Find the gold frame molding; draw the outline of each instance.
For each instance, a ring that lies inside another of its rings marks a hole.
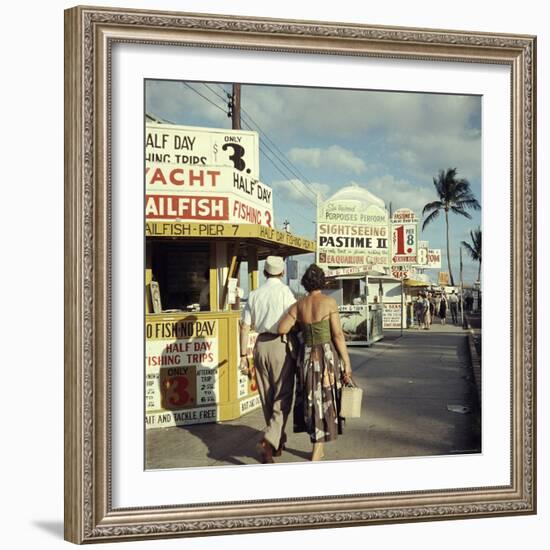
[[[536,333],[536,221],[535,152],[536,37],[532,36],[373,26],[365,25],[102,8],[78,7],[65,11],[65,493],[65,539],[79,543],[299,529],[536,513],[535,365]],[[512,207],[512,380],[512,419],[511,480],[510,486],[363,495],[125,509],[113,509],[111,501],[110,432],[110,147],[110,127],[111,47],[118,42],[127,42],[273,51],[499,64],[511,67],[512,162],[511,167]]]

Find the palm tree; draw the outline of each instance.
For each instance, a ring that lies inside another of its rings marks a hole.
[[[464,241],[460,242],[472,260],[479,262],[478,273],[477,279],[479,282],[481,273],[482,251],[482,233],[479,227],[477,229],[470,232],[471,243]]]
[[[471,191],[469,182],[465,179],[460,179],[456,177],[457,173],[457,168],[449,168],[446,170],[440,170],[438,176],[433,178],[434,187],[439,198],[439,200],[426,204],[423,209],[422,215],[430,214],[424,219],[422,230],[437,218],[442,210],[445,214],[446,230],[447,260],[448,268],[451,284],[454,287],[454,280],[451,267],[450,255],[449,232],[449,211],[465,217],[471,219],[472,216],[465,210],[469,209],[480,210],[481,206]]]

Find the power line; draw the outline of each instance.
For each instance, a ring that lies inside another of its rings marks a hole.
[[[289,170],[299,179],[303,180],[310,185],[313,185],[308,179],[296,166],[267,134],[245,109],[241,108],[242,111],[245,115],[257,128],[260,133],[264,136],[266,140],[270,142],[273,147],[277,150],[279,154],[283,156],[290,165]]]
[[[313,206],[317,206],[316,202],[313,201],[310,196],[306,195],[304,191],[301,187],[297,185],[292,177],[289,177],[289,174],[284,172],[266,152],[265,150],[266,148],[273,154],[274,154],[272,150],[266,147],[265,144],[260,144],[260,151],[264,156],[283,177],[290,183],[294,186],[296,190],[300,192]],[[252,129],[248,123],[244,121],[245,126],[249,129]],[[297,179],[301,182],[300,178]]]
[[[264,137],[266,141],[270,143],[276,151],[273,151],[271,147],[264,143],[266,147],[285,167],[289,172],[300,180],[304,181],[310,185],[313,185],[308,179],[277,145],[248,112],[242,107],[241,108],[242,114],[249,119],[247,126],[252,130],[251,124],[256,127],[257,131]],[[231,95],[220,84],[216,85],[227,95]],[[209,89],[219,97],[216,91],[212,89],[208,86]],[[280,158],[281,154],[285,160]],[[316,193],[312,191],[312,193],[316,195]]]
[[[263,143],[266,149],[270,151],[271,153],[291,175],[295,177],[299,180],[304,181],[311,186],[313,185],[293,163],[268,135],[245,109],[241,107],[243,122],[249,129],[254,130],[251,126],[251,124],[255,126],[257,130],[265,139],[268,143]],[[225,98],[219,95],[218,92],[205,83],[206,87],[219,98],[225,101]],[[220,90],[230,98],[230,95],[220,84],[216,84]],[[304,186],[304,188],[316,196],[316,193]],[[290,177],[286,174],[283,174],[285,178]],[[281,158],[281,154],[286,161]],[[245,119],[249,119],[249,122]],[[276,151],[273,150],[275,147]],[[289,178],[291,181],[292,177]],[[269,144],[273,146],[272,148]]]
[[[307,201],[311,203],[312,206],[317,207],[316,203],[312,201],[310,197],[305,193],[301,187],[297,185],[293,179],[288,179],[288,175],[284,173],[274,161],[271,157],[269,157],[267,153],[260,146],[260,151],[264,156],[282,176],[300,193],[302,194]]]
[[[268,144],[264,142],[263,144],[265,148],[271,152],[279,161],[291,175],[298,179],[298,180],[303,181],[305,178],[295,171],[292,167],[293,166],[291,162],[286,163]],[[316,196],[316,193],[308,188],[304,187],[315,196]],[[246,120],[244,120],[245,125],[246,125],[251,129],[253,128],[248,124]],[[311,185],[311,182],[306,182]],[[290,167],[288,163],[291,163]],[[264,133],[261,130],[259,131]]]
[[[292,177],[289,178],[288,173],[284,173],[275,162],[260,146],[260,150],[278,172],[294,186],[296,190],[300,192],[314,207],[316,203],[312,201],[310,197],[305,194],[303,189],[294,182]],[[186,82],[183,82],[184,85],[224,113],[227,112],[217,104],[201,93]],[[301,182],[301,178],[284,163],[277,154],[266,144],[262,145],[269,150],[290,173],[290,174],[296,176]],[[209,86],[205,82],[203,84],[220,99],[220,96]],[[245,125],[252,130],[251,125],[244,121]],[[259,131],[263,133],[263,131],[258,127]],[[313,194],[315,192],[309,191]]]
[[[218,109],[227,114],[227,111],[214,102],[194,88],[189,84],[186,82],[182,82],[182,83],[194,92],[214,106]]]
[[[204,86],[208,89],[215,95],[223,101],[226,102],[229,98],[230,100],[231,95],[224,91],[225,95],[225,97],[221,95],[214,89],[206,83],[203,83]]]

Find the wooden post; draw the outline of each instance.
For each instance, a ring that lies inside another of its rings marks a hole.
[[[234,245],[228,270],[226,279],[224,283],[223,293],[222,294],[221,309],[225,310],[227,300],[228,292],[229,279],[233,277],[233,274],[237,272],[241,263],[238,260],[238,255],[240,246],[240,242],[238,239]]]
[[[258,288],[259,284],[258,261],[257,247],[250,245],[247,248],[248,277],[248,288],[249,292]]]
[[[209,279],[209,305],[210,311],[218,311],[220,307],[218,297],[218,268],[217,263],[216,244],[211,242],[210,247],[210,256]]]
[[[233,84],[232,89],[232,129],[241,130],[241,84]]]

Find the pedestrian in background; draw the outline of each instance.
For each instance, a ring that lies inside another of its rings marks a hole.
[[[417,326],[420,330],[422,327],[422,320],[423,306],[421,296],[421,294],[419,294],[415,303],[414,304],[414,311],[415,321],[417,325]]]
[[[458,296],[454,290],[450,294],[449,298],[449,302],[453,324],[457,324],[458,322],[458,308],[459,300]]]
[[[428,298],[426,293],[421,293],[422,315],[422,328],[425,330],[429,330],[430,326],[430,307]]]
[[[281,454],[286,439],[285,426],[291,409],[293,396],[295,361],[287,344],[287,339],[278,334],[278,325],[281,318],[296,301],[294,295],[282,280],[284,272],[284,261],[282,257],[268,256],[265,263],[264,274],[267,280],[259,289],[251,291],[242,314],[240,336],[241,362],[241,371],[245,372],[248,367],[246,354],[249,332],[252,326],[258,334],[253,354],[256,379],[266,425],[262,440],[258,443],[258,447],[262,463],[273,463],[273,457]]]
[[[429,302],[429,313],[430,317],[429,322],[430,329],[433,322],[433,319],[435,315],[436,309],[435,303],[435,299],[432,293],[430,293],[428,298]]]
[[[441,324],[444,325],[446,324],[447,302],[447,298],[445,293],[444,292],[441,296],[439,311],[439,316],[441,320]]]
[[[308,294],[291,307],[281,321],[278,329],[280,334],[287,334],[297,323],[301,329],[304,343],[299,352],[297,366],[296,395],[294,409],[294,433],[307,432],[313,445],[311,459],[316,462],[324,456],[324,443],[335,440],[343,428],[343,420],[340,416],[342,385],[347,384],[351,381],[351,363],[341,325],[337,304],[334,298],[324,295],[321,290],[325,287],[325,276],[323,270],[314,263],[308,267],[301,281]]]
[[[440,306],[441,299],[441,295],[440,294],[436,294],[435,299],[435,315],[439,316]]]

